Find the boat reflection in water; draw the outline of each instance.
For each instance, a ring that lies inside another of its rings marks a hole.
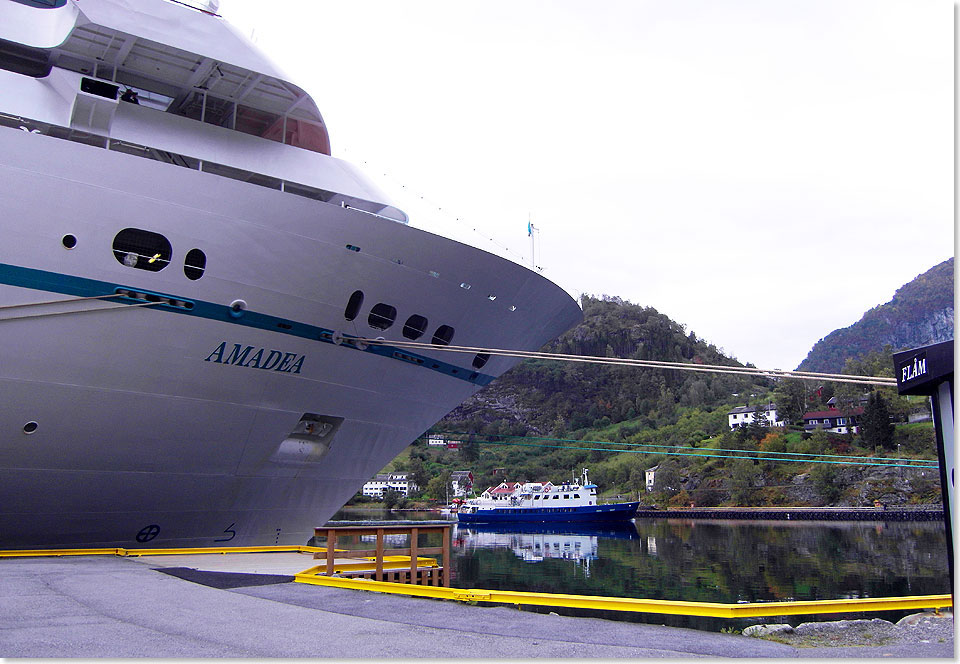
[[[626,540],[640,538],[631,522],[620,524],[610,524],[596,525],[571,523],[559,524],[530,523],[505,525],[485,524],[458,525],[454,527],[454,546],[459,553],[470,555],[478,549],[510,549],[517,558],[528,563],[539,563],[549,559],[572,561],[577,565],[583,565],[584,576],[589,576],[590,561],[598,559],[599,539],[606,538]]]
[[[950,592],[944,525],[936,522],[836,522],[730,521],[639,518],[624,528],[594,527],[571,524],[454,525],[453,587],[584,595],[724,603],[924,595]],[[719,631],[754,624],[760,619],[729,619],[541,607],[542,611]],[[840,614],[835,619],[877,617],[895,622],[912,611]],[[814,619],[810,616],[789,617],[791,625]]]

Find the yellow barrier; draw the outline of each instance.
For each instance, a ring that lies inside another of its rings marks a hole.
[[[349,572],[361,570],[371,570],[375,565],[375,557],[364,557],[355,562],[346,562],[336,563],[334,567],[334,573]],[[383,556],[382,570],[410,570],[411,562],[410,556]],[[435,559],[423,557],[417,557],[417,568],[437,568],[438,564]],[[327,568],[326,563],[309,568],[299,573],[307,575],[324,573]]]
[[[732,618],[924,609],[928,608],[939,609],[953,606],[951,594],[901,597],[769,602],[736,604],[591,596],[425,586],[360,579],[318,576],[327,567],[321,564],[294,575],[295,581],[301,583],[468,602],[487,602],[522,605],[532,605],[725,618]],[[325,553],[325,547],[295,546],[261,546],[249,547],[158,549],[131,549],[117,548],[18,550],[0,551],[0,557],[35,557],[105,555],[129,556],[195,554],[259,553],[272,552]],[[409,558],[397,557],[389,563],[409,567]],[[418,558],[418,566],[436,566],[436,560]]]
[[[702,602],[624,598],[457,588],[422,586],[366,580],[320,576],[315,575],[316,567],[294,575],[296,582],[309,584],[460,601],[489,602],[522,605],[533,605],[722,618],[730,618],[901,610],[930,608],[937,609],[953,606],[951,594],[886,598],[870,598],[729,604]]]
[[[305,553],[326,553],[326,548],[322,547],[300,546],[262,546],[207,548],[173,548],[151,549],[100,548],[84,549],[52,549],[30,550],[0,550],[0,558],[7,557],[42,557],[65,556],[104,555],[129,556],[166,555],[208,554],[286,552]],[[340,553],[346,550],[334,549]]]

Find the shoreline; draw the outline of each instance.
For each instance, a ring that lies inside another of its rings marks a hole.
[[[874,507],[728,507],[651,509],[639,508],[633,519],[722,519],[747,520],[816,521],[942,521],[945,517],[941,506],[919,506],[916,508],[906,509],[898,507],[878,508]],[[422,512],[441,513],[440,508],[393,508],[389,513]],[[351,511],[385,512],[384,508],[345,506]],[[437,519],[441,521],[456,521],[456,519]]]
[[[945,518],[942,509],[852,508],[824,508],[690,508],[668,509],[639,509],[636,515],[636,519],[657,518],[718,519],[755,520],[816,521],[941,521]]]

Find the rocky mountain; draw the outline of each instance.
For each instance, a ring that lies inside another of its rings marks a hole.
[[[724,374],[559,362],[544,360],[525,360],[461,405],[436,426],[435,430],[507,435],[565,435],[582,429],[603,427],[626,420],[637,420],[637,426],[661,426],[675,421],[677,406],[711,408],[729,401],[733,393],[750,394],[770,388],[762,378]],[[657,310],[607,296],[598,297],[584,296],[581,301],[584,313],[584,321],[541,350],[569,354],[737,366],[741,364]]]
[[[888,344],[896,351],[954,339],[954,257],[928,270],[897,290],[891,300],[866,312],[859,321],[848,327],[836,330],[817,342],[797,370],[840,373],[848,359],[859,357],[873,351],[878,351]]]

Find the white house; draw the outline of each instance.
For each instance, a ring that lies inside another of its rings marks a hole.
[[[362,491],[363,495],[376,498],[382,498],[384,493],[388,489],[393,489],[397,491],[405,497],[412,491],[416,491],[418,488],[416,484],[409,479],[407,473],[392,473],[390,474],[378,474],[374,478],[363,485]]]
[[[454,497],[462,497],[467,495],[473,490],[474,479],[471,471],[456,471],[451,474],[451,481]]]
[[[765,405],[757,406],[745,406],[732,409],[728,413],[728,424],[731,429],[747,426],[754,421],[758,410],[763,413],[766,422],[766,426],[775,427],[784,427],[786,423],[778,415],[775,404],[770,403]]]
[[[441,446],[450,449],[458,449],[462,441],[458,440],[444,438],[444,436],[440,434],[429,434],[427,437],[427,442],[428,446]]]
[[[645,484],[647,492],[652,492],[654,487],[655,474],[659,467],[659,463],[658,465],[650,468],[645,471]]]

